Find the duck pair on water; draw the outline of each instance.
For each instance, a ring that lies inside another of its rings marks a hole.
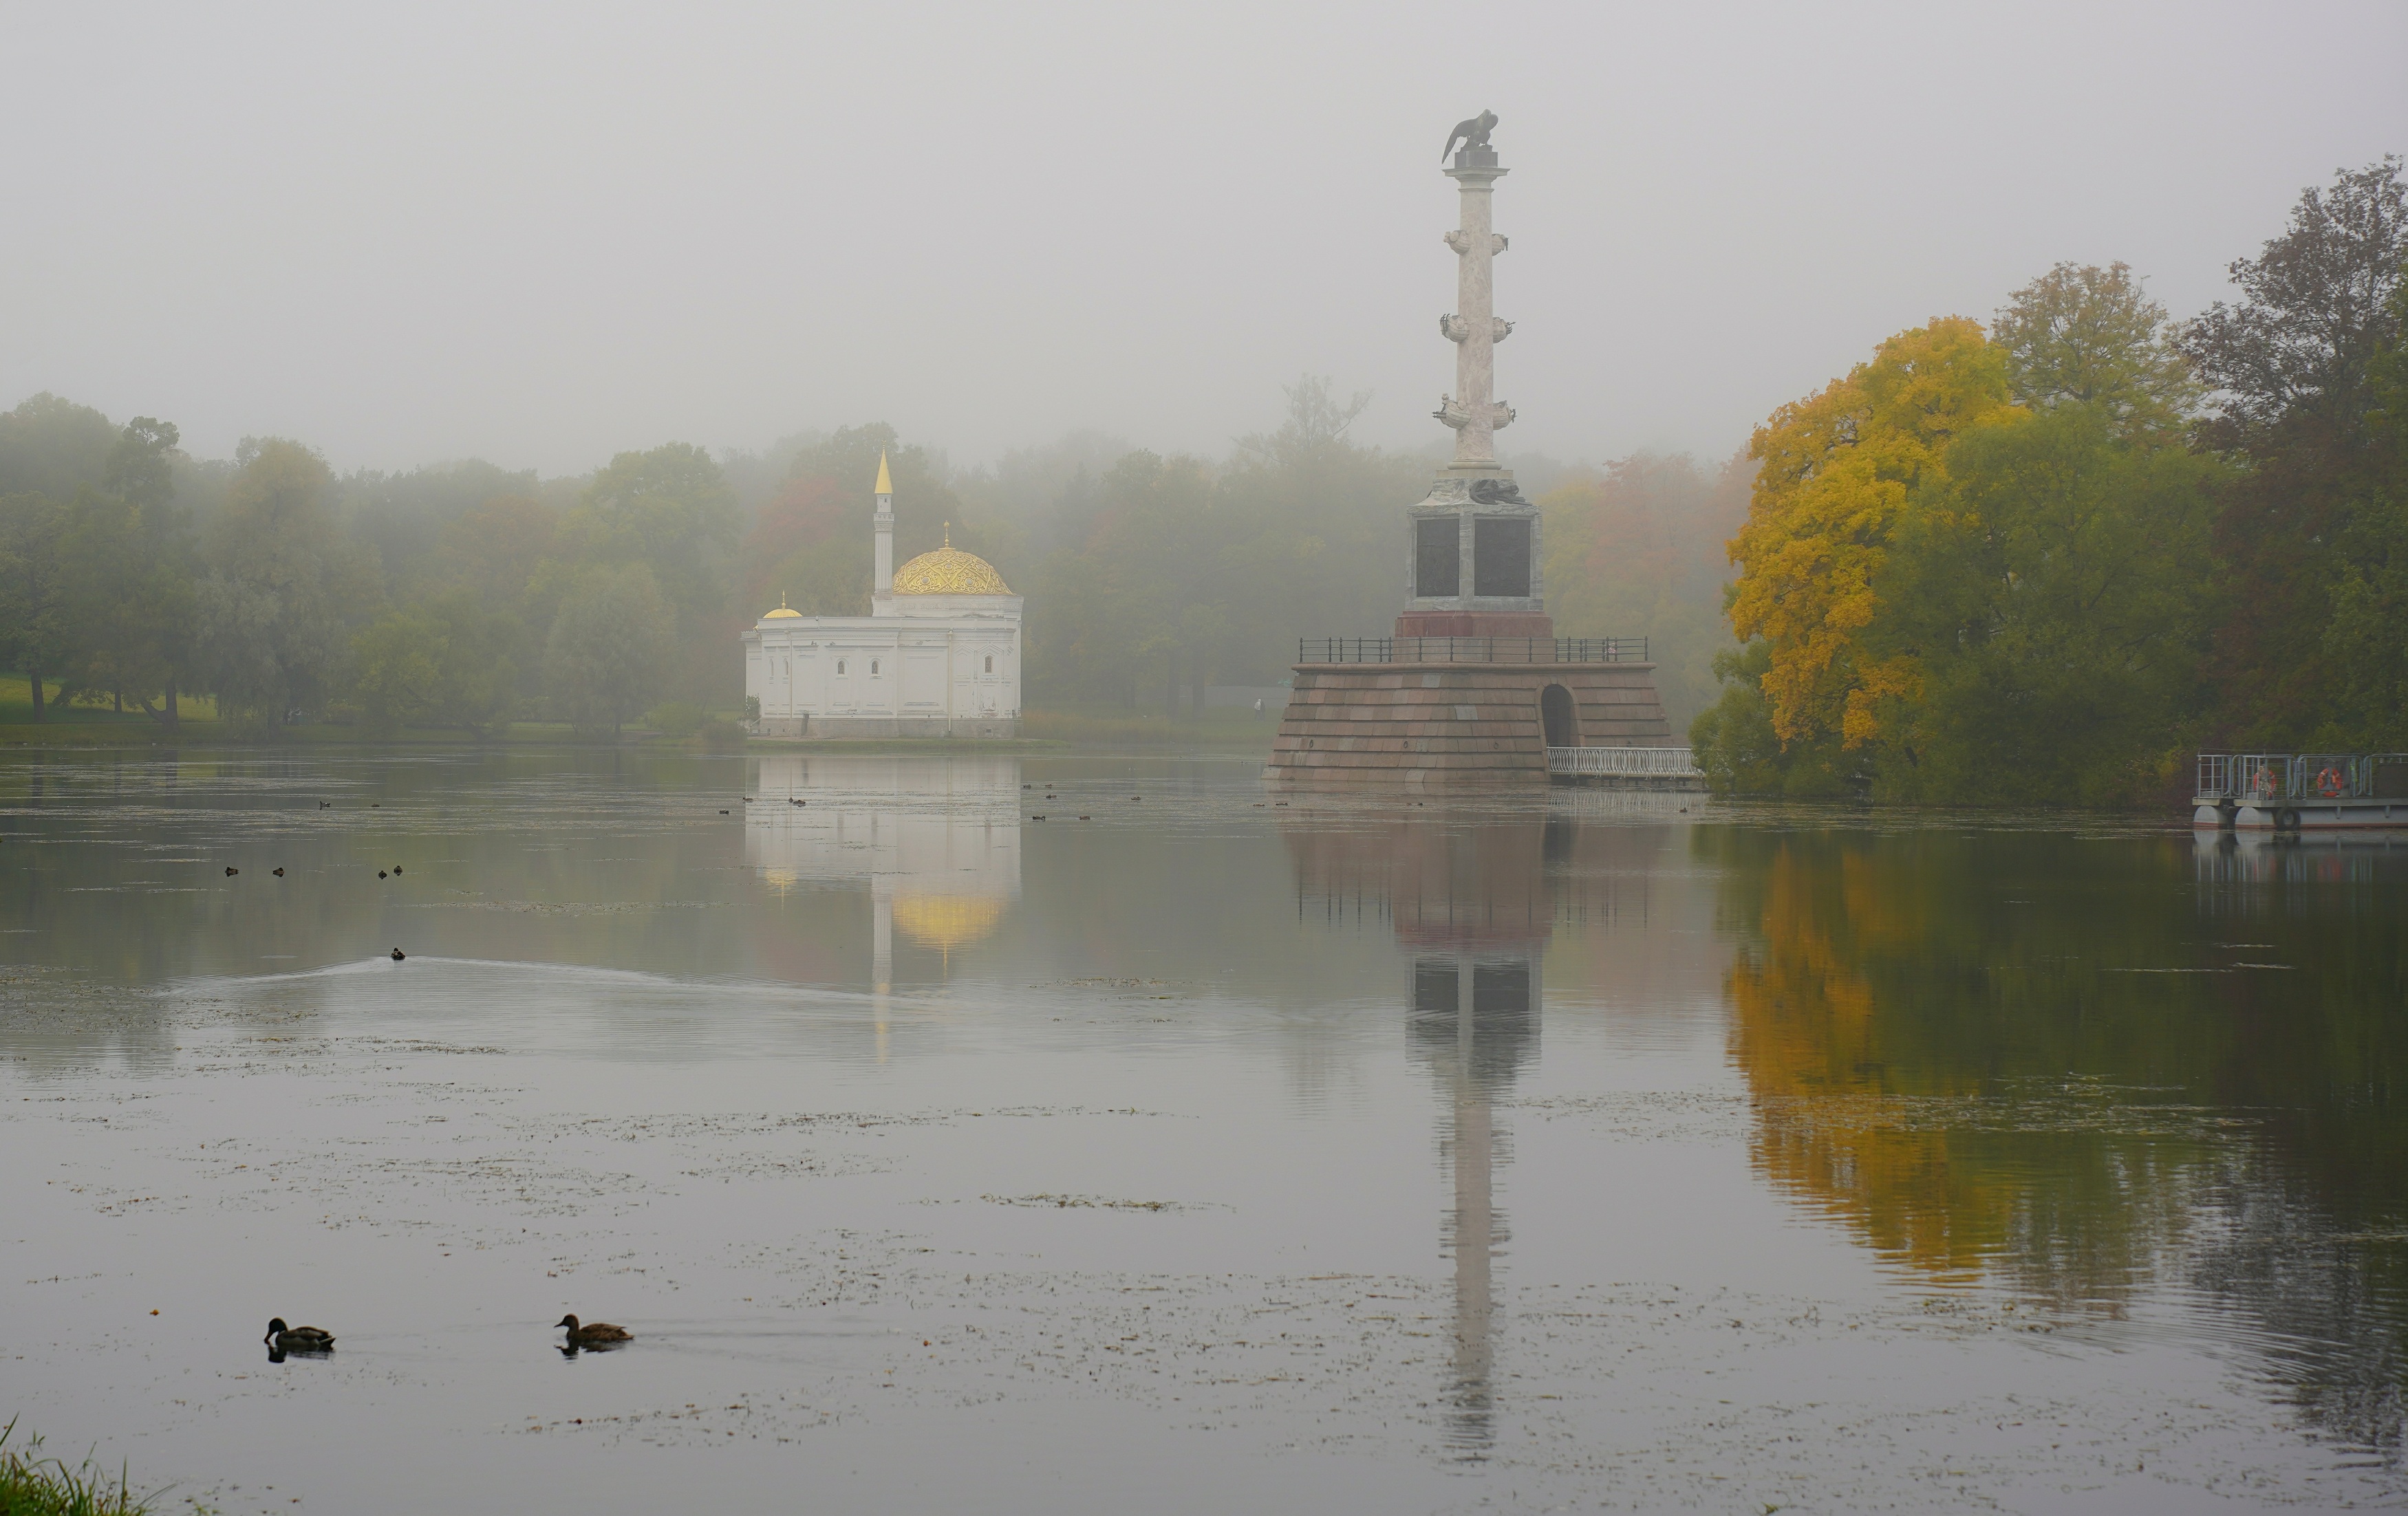
[[[322,1353],[330,1352],[337,1338],[330,1333],[314,1326],[291,1327],[281,1317],[272,1318],[263,1340],[279,1352]],[[631,1341],[633,1335],[618,1325],[605,1323],[581,1323],[572,1312],[554,1324],[566,1330],[571,1346],[591,1347]]]

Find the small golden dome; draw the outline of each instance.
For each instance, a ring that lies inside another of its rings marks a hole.
[[[950,548],[949,522],[944,548],[918,555],[895,571],[892,590],[898,594],[975,594],[1004,595],[1011,593],[996,569],[977,555]]]
[[[774,609],[767,611],[763,618],[764,620],[774,619],[799,618],[802,613],[788,608],[785,596],[781,594],[781,606]]]

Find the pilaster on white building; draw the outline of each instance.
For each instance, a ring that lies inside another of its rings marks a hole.
[[[893,492],[887,459],[882,453],[873,512],[874,578],[868,617],[808,616],[780,605],[743,635],[746,694],[757,703],[756,735],[774,737],[1006,737],[1019,735],[1023,596],[1013,594],[995,568],[975,554],[951,548],[948,525],[944,547],[893,567]]]

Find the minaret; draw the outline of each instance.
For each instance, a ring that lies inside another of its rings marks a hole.
[[[874,569],[872,612],[874,616],[893,614],[893,490],[886,453],[882,450],[875,486],[874,536]]]

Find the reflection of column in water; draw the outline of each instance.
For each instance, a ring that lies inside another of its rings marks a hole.
[[[1476,965],[1467,962],[1458,965],[1451,1153],[1455,1196],[1453,1230],[1455,1300],[1454,1384],[1456,1437],[1485,1446],[1493,1437],[1490,1387],[1493,1353],[1492,1252],[1498,1229],[1493,1199],[1494,1144],[1491,1108],[1486,1089],[1473,1074],[1478,1054]]]
[[[1564,888],[1579,840],[1574,813],[1552,804],[1546,812],[1477,818],[1415,806],[1392,812],[1380,823],[1331,827],[1302,812],[1286,812],[1283,829],[1296,869],[1299,909],[1317,899],[1331,921],[1386,917],[1400,945],[1413,954],[1410,1045],[1443,1094],[1440,1121],[1453,1194],[1443,1238],[1455,1271],[1454,1349],[1441,1390],[1448,1439],[1466,1458],[1480,1458],[1494,1440],[1493,1389],[1500,1313],[1495,1292],[1495,1258],[1507,1235],[1494,1195],[1495,1170],[1510,1159],[1510,1131],[1495,1120],[1495,1103],[1538,1050],[1540,966],[1559,914],[1558,890]],[[1586,906],[1575,882],[1570,888],[1577,922]]]
[[[1494,1440],[1493,1393],[1495,1311],[1493,1271],[1495,1251],[1509,1237],[1494,1200],[1494,1169],[1502,1157],[1493,1112],[1494,1095],[1513,1075],[1532,1030],[1533,960],[1450,957],[1415,962],[1412,1006],[1416,1037],[1433,1055],[1437,1072],[1449,1093],[1450,1129],[1445,1149],[1452,1175],[1454,1206],[1445,1230],[1454,1263],[1454,1350],[1443,1397],[1449,1408],[1450,1439],[1469,1457],[1481,1457]]]

